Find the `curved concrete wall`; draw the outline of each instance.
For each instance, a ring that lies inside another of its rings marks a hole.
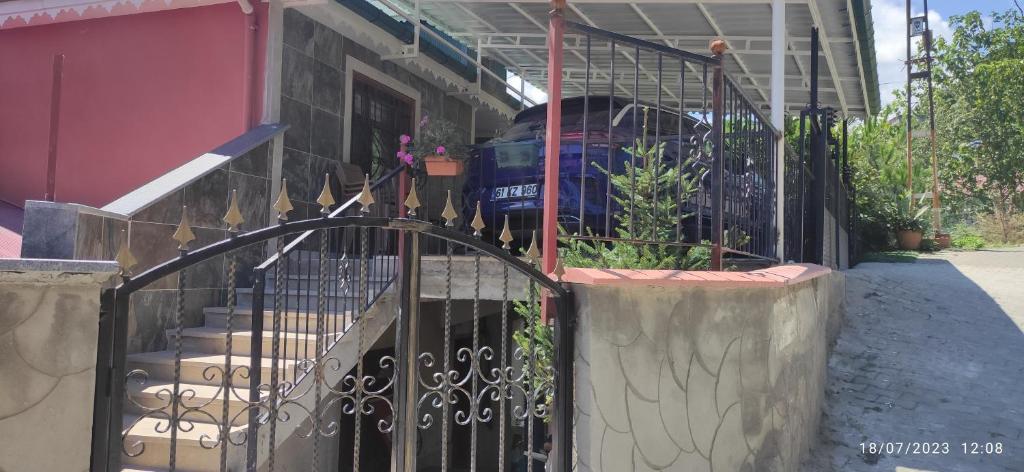
[[[591,271],[571,268],[566,275],[577,297],[576,412],[577,469],[583,471],[789,471],[797,469],[817,430],[825,384],[827,355],[843,312],[844,275],[818,266],[789,266],[747,273],[648,271]]]

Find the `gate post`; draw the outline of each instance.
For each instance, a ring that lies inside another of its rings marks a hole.
[[[810,67],[811,73],[809,114],[810,118],[810,168],[812,177],[812,186],[810,190],[810,214],[808,218],[812,237],[810,242],[813,246],[810,253],[804,255],[810,258],[809,263],[824,264],[825,201],[826,197],[828,177],[826,155],[827,149],[828,121],[818,106],[818,61],[819,39],[818,29],[814,26],[811,33],[811,54]]]
[[[394,423],[391,472],[416,471],[416,437],[417,431],[416,394],[418,382],[416,369],[418,346],[420,275],[420,234],[403,231],[402,260],[400,295],[400,309],[396,323],[395,376],[394,405]]]
[[[723,239],[723,210],[724,144],[724,114],[725,110],[724,95],[725,82],[724,77],[724,54],[726,47],[724,40],[717,39],[711,42],[711,50],[715,61],[712,67],[712,170],[711,195],[712,217],[711,238],[712,248],[710,268],[714,271],[722,271]]]
[[[573,470],[572,458],[574,422],[574,392],[575,318],[572,296],[570,295],[558,298],[558,307],[554,333],[556,345],[556,377],[554,407],[554,429],[552,449],[554,456],[550,458],[555,466],[555,470],[567,472]]]
[[[557,234],[559,203],[559,165],[561,130],[561,96],[563,56],[564,16],[565,0],[551,0],[552,9],[549,16],[548,47],[548,95],[545,148],[542,243],[542,251],[543,257],[542,272],[549,275],[554,269],[557,253]],[[546,319],[548,310],[543,310]]]
[[[110,442],[115,438],[109,435],[110,428],[109,424],[113,416],[111,408],[111,394],[114,387],[112,373],[113,345],[116,331],[115,316],[115,290],[111,288],[103,290],[100,300],[100,314],[98,326],[97,360],[93,417],[91,463],[91,470],[98,471],[107,470],[111,447]]]
[[[256,367],[261,365],[263,357],[264,306],[264,298],[266,275],[264,270],[257,268],[254,272],[254,278],[250,329],[251,335],[249,379],[249,396],[248,400],[251,405],[257,405],[261,403],[260,386],[262,382],[262,368]],[[259,406],[253,406],[249,411],[248,419],[249,429],[247,433],[246,456],[246,471],[251,472],[256,472],[258,464],[260,412]],[[278,264],[286,263],[279,255]],[[273,405],[268,404],[268,412]]]

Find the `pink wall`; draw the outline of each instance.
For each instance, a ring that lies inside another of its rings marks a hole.
[[[255,83],[246,87],[246,55],[253,52],[247,41],[247,20],[236,2],[216,5],[0,30],[0,199],[21,206],[26,199],[42,199],[45,193],[53,55],[65,54],[60,116],[56,189],[56,201],[102,206],[155,177],[244,132],[248,127],[245,102],[255,103],[254,112],[258,118],[260,99],[245,96],[248,90],[262,91],[262,71],[265,30],[256,35]],[[257,4],[258,23],[265,24],[266,6]]]

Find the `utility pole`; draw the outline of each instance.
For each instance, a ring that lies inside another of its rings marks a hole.
[[[941,232],[941,203],[938,181],[935,118],[932,69],[932,51],[933,35],[929,25],[928,16],[928,0],[923,0],[924,12],[923,16],[911,17],[911,0],[906,0],[907,38],[907,83],[906,87],[907,97],[907,151],[907,188],[912,197],[909,204],[913,210],[913,180],[912,141],[914,136],[912,106],[912,84],[914,80],[925,79],[927,84],[929,127],[929,138],[932,173],[932,224],[934,232],[938,236]],[[912,41],[913,36],[922,36],[924,58],[913,58]],[[923,64],[918,71],[914,71],[914,64]]]

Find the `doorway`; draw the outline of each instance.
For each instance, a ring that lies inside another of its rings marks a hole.
[[[399,149],[399,139],[402,134],[413,136],[415,100],[364,75],[355,73],[352,82],[351,137],[349,163],[358,165],[364,173],[369,173],[372,180],[380,176],[398,164],[396,154]]]

